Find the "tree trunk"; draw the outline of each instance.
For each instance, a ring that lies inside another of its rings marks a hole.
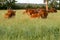
[[[46,11],[48,11],[48,0],[46,0]]]

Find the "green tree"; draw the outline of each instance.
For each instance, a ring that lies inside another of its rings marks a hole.
[[[58,0],[59,2],[59,9],[60,7],[60,0]]]
[[[52,0],[50,4],[52,7],[57,7],[57,3],[58,5],[57,0]]]
[[[0,2],[4,2],[8,0],[0,0]]]
[[[15,2],[17,1],[13,0],[7,0],[6,3],[7,8],[11,8],[15,6]]]

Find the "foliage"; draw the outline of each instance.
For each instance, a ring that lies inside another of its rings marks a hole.
[[[16,1],[15,0],[12,0],[12,1],[11,0],[5,0],[5,3],[3,3],[3,5],[0,3],[0,9],[6,9],[11,7],[13,9],[39,8],[44,6],[45,7],[45,5],[43,5],[43,4],[39,5],[38,3],[37,5],[33,4],[32,5],[31,4],[28,4],[28,5],[25,4],[25,5],[24,4],[18,5],[15,3]],[[57,0],[48,0],[48,7],[51,7],[54,6],[56,9],[60,9],[60,6],[58,8],[57,5],[60,5],[60,2],[59,3],[57,3]],[[1,2],[2,0],[0,0]],[[51,2],[49,3],[49,1]],[[45,0],[46,1],[46,0]],[[60,0],[59,1],[60,1]]]

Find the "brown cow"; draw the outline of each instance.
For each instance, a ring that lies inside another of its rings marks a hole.
[[[47,18],[48,14],[49,13],[45,10],[47,9],[41,8],[40,7],[39,13],[42,19],[43,18]]]
[[[9,9],[7,13],[6,13],[4,17],[7,18],[12,18],[10,17],[15,16],[15,12],[17,11],[14,11],[10,9]]]
[[[37,10],[38,9],[30,9],[29,13],[32,18],[36,18],[41,16],[39,14]]]

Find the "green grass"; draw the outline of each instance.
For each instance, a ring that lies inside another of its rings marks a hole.
[[[12,18],[8,19],[5,19],[4,16],[4,14],[8,11],[4,10],[0,10],[0,40],[60,40],[60,11],[59,11],[56,13],[49,13],[48,18],[47,19],[37,18],[30,18],[27,14],[23,14],[23,10],[16,10],[16,16]]]

